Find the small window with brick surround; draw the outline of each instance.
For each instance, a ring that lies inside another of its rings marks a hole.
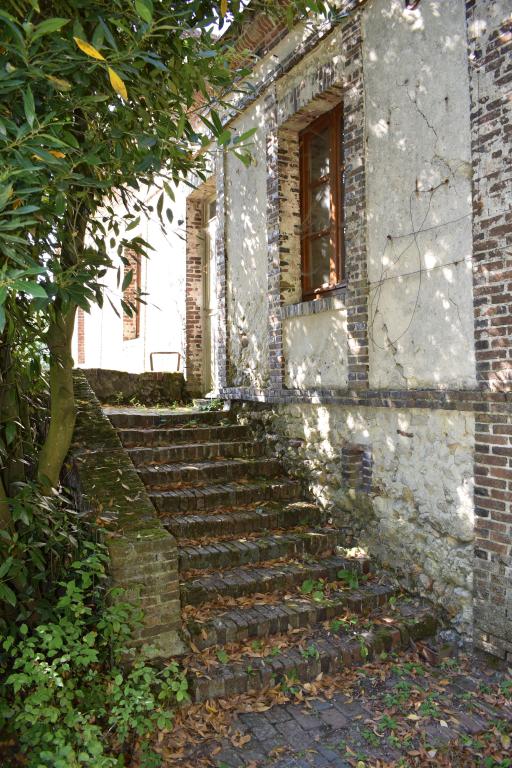
[[[140,255],[134,251],[126,248],[123,253],[124,269],[123,287],[128,280],[129,283],[123,291],[123,301],[130,313],[124,312],[123,317],[123,341],[127,341],[139,338],[140,334],[140,305],[137,298],[141,291],[141,268]]]
[[[315,120],[299,135],[300,157],[301,244],[303,297],[306,301],[329,292],[342,285],[344,277],[343,196],[344,169],[342,140],[343,130],[342,105],[340,104]]]
[[[373,465],[371,447],[367,446],[347,443],[342,449],[341,453],[342,467],[342,475],[344,483],[349,487],[359,492],[369,494],[372,487],[372,467]]]

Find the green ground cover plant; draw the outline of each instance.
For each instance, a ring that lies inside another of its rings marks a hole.
[[[150,746],[155,730],[166,731],[172,729],[172,708],[187,700],[187,682],[176,661],[161,667],[149,665],[131,643],[133,632],[140,624],[142,616],[137,607],[124,601],[122,591],[109,589],[106,548],[94,538],[94,531],[83,523],[64,496],[40,497],[35,487],[27,486],[20,491],[15,511],[19,524],[17,534],[0,538],[1,570],[0,597],[5,611],[0,626],[0,730],[13,744],[13,751],[2,756],[1,765],[19,765],[14,754],[23,755],[23,764],[31,768],[50,766],[56,768],[129,766],[135,758],[138,765],[153,768],[160,764],[159,757]]]

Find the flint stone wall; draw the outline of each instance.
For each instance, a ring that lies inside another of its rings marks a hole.
[[[247,414],[264,425],[273,437],[277,450],[292,473],[306,481],[315,499],[327,510],[344,533],[347,545],[361,545],[406,586],[424,595],[444,609],[452,625],[466,637],[471,635],[473,622],[472,599],[474,528],[473,475],[474,415],[468,412],[361,408],[349,408],[335,405],[289,404],[255,411],[247,404]]]

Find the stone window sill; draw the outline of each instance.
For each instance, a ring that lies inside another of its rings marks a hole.
[[[281,315],[281,319],[305,316],[329,311],[346,309],[346,289],[342,289],[335,294],[330,295],[323,298],[282,306],[280,309]]]

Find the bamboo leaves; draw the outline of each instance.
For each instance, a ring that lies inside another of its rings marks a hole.
[[[34,31],[31,36],[32,42],[43,36],[49,34],[56,32],[63,28],[67,24],[69,20],[65,18],[52,18],[45,20],[36,26]]]
[[[26,119],[30,127],[32,128],[34,124],[35,118],[35,109],[34,96],[29,85],[23,95],[23,100],[24,108]]]
[[[107,66],[108,73],[110,82],[114,91],[126,101],[128,97],[127,89],[125,84],[121,77],[109,66]],[[80,50],[90,57],[97,60],[106,61],[105,57],[92,45],[80,38],[75,36],[73,39]],[[141,3],[145,9],[147,7]]]

